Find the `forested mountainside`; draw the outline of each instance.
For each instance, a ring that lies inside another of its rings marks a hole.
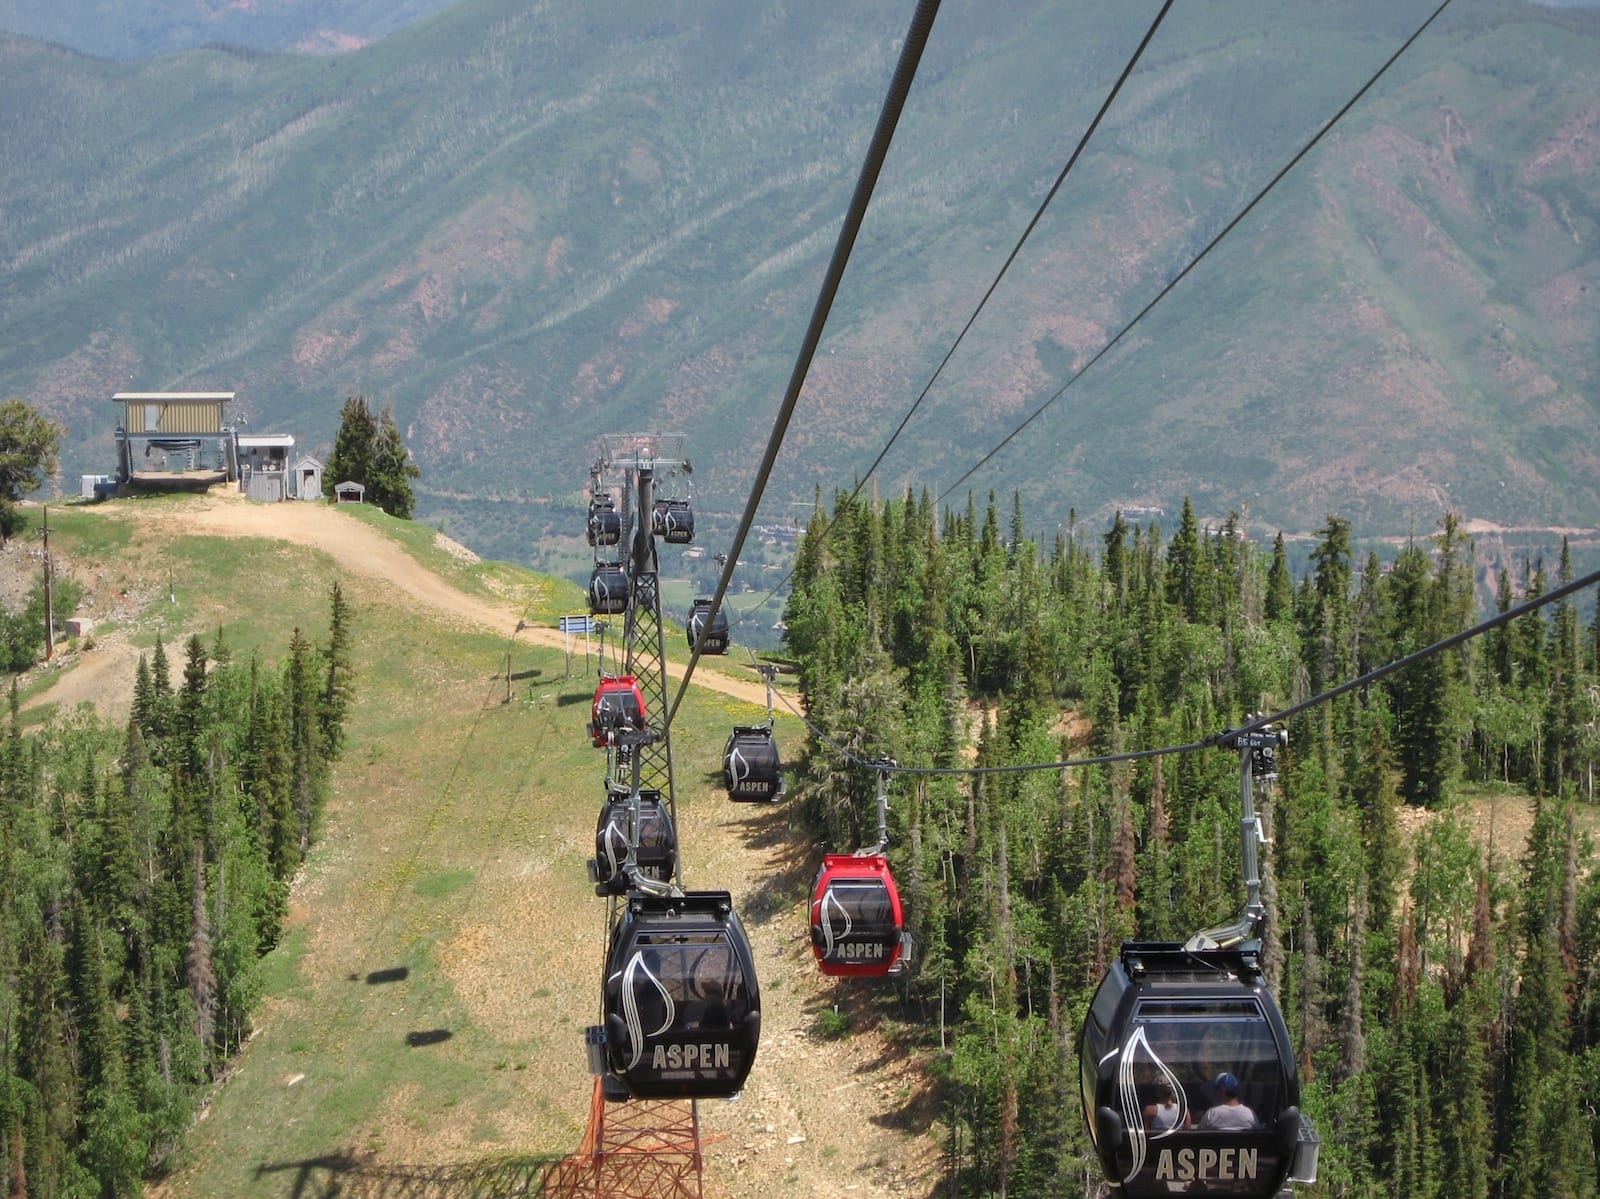
[[[1237,753],[1211,748],[1106,765],[969,775],[962,768],[1023,765],[1198,744],[1473,626],[1473,547],[1453,517],[1388,560],[1351,554],[1349,521],[1332,517],[1319,530],[1312,572],[1293,579],[1280,541],[1269,554],[1254,549],[1233,523],[1203,529],[1187,505],[1171,539],[1119,519],[1104,537],[1078,530],[1043,547],[1024,537],[1023,510],[945,513],[912,493],[881,505],[842,495],[810,520],[787,618],[813,735],[801,800],[833,846],[870,842],[874,758],[948,772],[900,777],[891,798],[891,860],[902,883],[920,960],[908,988],[924,1018],[907,1033],[937,1056],[953,1194],[1087,1194],[1095,1171],[1080,1122],[1075,1042],[1091,992],[1123,938],[1184,940],[1242,910]],[[1600,880],[1596,868],[1600,627],[1569,597],[1292,718],[1266,823],[1264,967],[1297,1044],[1303,1101],[1323,1136],[1321,1179],[1306,1195],[1595,1196],[1600,1116],[1584,1096],[1600,1081]],[[1566,556],[1500,576],[1502,612],[1571,578]]]
[[[605,5],[467,0],[359,50],[324,58],[215,47],[132,62],[103,62],[23,37],[1,41],[0,394],[21,396],[68,424],[64,477],[109,466],[116,390],[235,390],[249,431],[291,431],[312,453],[325,448],[348,394],[391,405],[422,470],[417,511],[484,553],[524,561],[544,554],[581,521],[581,482],[598,434],[636,427],[686,433],[708,535],[723,535],[744,501],[894,66],[910,7],[830,3]],[[1135,507],[1241,513],[1253,529],[1309,532],[1336,510],[1366,536],[1429,528],[1445,509],[1505,526],[1600,527],[1595,451],[1596,121],[1597,9],[1456,0],[1318,146],[1115,348],[963,487],[1021,493],[1043,526]],[[1424,20],[1434,4],[1228,2],[1174,7],[1005,280],[877,472],[885,495],[909,483],[943,492],[1068,381],[1221,231]],[[809,510],[814,486],[847,485],[870,465],[954,341],[1153,18],[1156,6],[1016,2],[943,5],[765,504],[775,523]]]
[[[316,645],[296,629],[280,660],[236,659],[221,629],[208,644],[193,634],[184,648],[180,679],[158,634],[150,655],[140,657],[126,729],[77,713],[25,734],[15,679],[9,688],[8,734],[0,751],[0,1067],[0,1171],[12,1196],[133,1195],[181,1149],[208,1083],[226,1070],[260,1016],[263,958],[282,938],[292,880],[318,832],[344,735],[351,657],[349,610],[335,584],[326,639]]]

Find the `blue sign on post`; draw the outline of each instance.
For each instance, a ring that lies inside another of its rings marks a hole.
[[[559,628],[563,633],[567,664],[567,676],[571,674],[571,635],[582,634],[584,638],[585,654],[585,674],[588,670],[589,650],[589,634],[602,632],[603,624],[588,615],[571,615],[558,617]],[[603,641],[601,648],[603,653]]]

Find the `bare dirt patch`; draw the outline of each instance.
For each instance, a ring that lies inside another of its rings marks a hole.
[[[140,509],[140,518],[171,536],[194,533],[217,536],[279,539],[325,551],[347,571],[391,584],[434,613],[466,626],[483,628],[510,635],[520,622],[521,610],[511,602],[497,602],[470,595],[420,565],[397,543],[335,506],[295,503],[262,504],[246,500],[238,492],[218,490],[180,506]],[[66,682],[76,671],[63,671],[62,680],[32,702],[59,702],[65,707],[101,695],[97,682],[112,679],[131,681],[138,653],[123,640],[108,643],[103,651],[84,655],[79,665],[92,665],[101,678],[86,677],[69,686]],[[765,707],[766,691],[760,680],[724,671],[703,659],[693,676],[696,684]],[[525,625],[517,634],[533,643],[566,649],[566,638],[555,628]],[[434,539],[457,557],[476,559],[472,552],[440,534]],[[129,505],[113,501],[94,509],[107,515],[122,514]],[[674,684],[682,679],[683,663],[669,663],[668,674]]]

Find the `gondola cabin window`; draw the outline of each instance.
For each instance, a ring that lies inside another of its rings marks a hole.
[[[623,894],[633,884],[625,870],[628,853],[631,822],[628,792],[612,794],[603,806],[597,823],[594,879],[601,894]],[[657,789],[646,789],[639,792],[638,843],[635,847],[635,863],[646,878],[669,881],[676,873],[676,834],[670,813]]]
[[[1106,973],[1085,1016],[1080,1048],[1081,1084],[1085,1115],[1096,1153],[1114,1193],[1127,1199],[1181,1193],[1187,1196],[1277,1196],[1300,1163],[1306,1127],[1300,1113],[1296,1058],[1282,1015],[1261,981],[1254,949],[1192,950],[1181,943],[1129,943]]]
[[[1122,1054],[1132,1065],[1140,1112],[1148,1127],[1163,1090],[1170,1087],[1180,1117],[1176,1124],[1209,1131],[1252,1131],[1272,1127],[1286,1105],[1278,1042],[1260,1004],[1253,999],[1211,999],[1144,999],[1137,1004]]]

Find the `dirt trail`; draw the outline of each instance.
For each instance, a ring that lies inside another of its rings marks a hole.
[[[519,625],[521,613],[512,605],[468,594],[417,562],[401,546],[347,512],[322,504],[250,502],[238,493],[218,491],[179,506],[137,508],[140,523],[169,533],[184,532],[215,536],[278,539],[328,552],[346,571],[391,584],[436,615],[555,648],[565,648],[566,638],[556,627]],[[80,702],[94,702],[110,719],[125,716],[139,652],[124,639],[113,637],[68,661],[56,684],[30,698],[29,705],[56,703],[65,711]],[[761,706],[766,704],[765,685],[757,679],[726,672],[702,658],[692,679],[695,684]],[[111,517],[133,511],[128,503],[110,502],[89,510]],[[674,685],[682,679],[686,662],[668,662],[668,678]],[[438,539],[454,552],[472,555],[440,534]]]

